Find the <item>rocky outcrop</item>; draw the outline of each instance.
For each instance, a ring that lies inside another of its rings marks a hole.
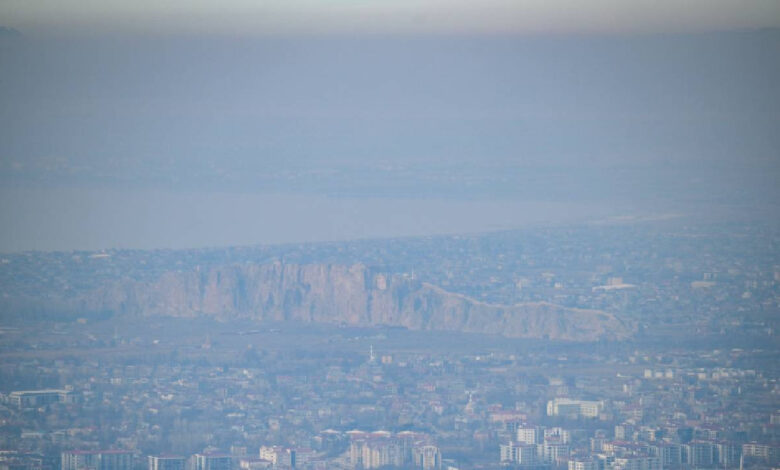
[[[611,314],[601,311],[573,309],[546,303],[527,303],[509,306],[489,304],[424,283],[399,276],[390,276],[375,272],[362,265],[295,265],[274,263],[261,265],[239,265],[187,272],[168,272],[153,282],[123,281],[99,288],[73,302],[72,307],[81,311],[107,311],[145,316],[161,315],[183,317],[209,316],[221,319],[249,319],[259,321],[285,321],[334,323],[360,326],[381,325],[400,326],[416,330],[440,330],[500,334],[511,337],[559,339],[581,341],[626,338],[634,332],[632,326]]]

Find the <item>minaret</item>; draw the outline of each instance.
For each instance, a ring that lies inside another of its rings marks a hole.
[[[375,357],[373,349],[373,345],[370,345],[370,351],[369,360],[371,363],[375,362]]]

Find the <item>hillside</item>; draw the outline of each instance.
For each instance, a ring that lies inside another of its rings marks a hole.
[[[258,321],[298,321],[367,326],[378,325],[400,326],[416,330],[441,330],[496,334],[521,338],[544,338],[580,341],[607,339],[624,339],[633,333],[634,327],[606,312],[568,308],[548,303],[526,303],[514,305],[489,304],[402,276],[391,276],[375,272],[363,265],[286,264],[250,264],[226,266],[182,272],[167,272],[154,281],[122,280],[109,283],[73,298],[58,300],[56,309],[72,312],[108,312],[125,315],[190,317],[209,316],[222,320],[247,319]]]

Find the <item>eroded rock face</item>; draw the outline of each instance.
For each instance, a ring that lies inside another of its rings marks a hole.
[[[400,326],[417,330],[443,330],[500,334],[511,337],[560,339],[580,341],[626,338],[634,332],[634,327],[611,314],[602,311],[571,309],[547,303],[528,303],[508,306],[489,304],[418,281],[374,272],[362,265],[292,265],[278,263],[271,264],[226,266],[200,271],[166,273],[154,282],[123,281],[99,288],[71,302],[73,308],[85,311],[105,311],[146,316],[162,315],[183,317],[210,316],[221,319],[239,318],[260,321],[290,321],[331,323],[361,326],[381,325]]]

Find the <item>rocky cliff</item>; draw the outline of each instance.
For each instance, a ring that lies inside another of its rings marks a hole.
[[[530,303],[507,306],[484,303],[422,282],[375,272],[362,265],[295,265],[274,263],[261,265],[236,265],[189,272],[169,272],[152,282],[122,281],[98,288],[69,302],[70,308],[85,312],[98,311],[147,316],[162,315],[183,317],[210,316],[220,319],[240,318],[261,321],[284,321],[317,322],[367,326],[374,325],[400,326],[417,330],[443,330],[500,334],[511,337],[559,339],[581,341],[625,338],[633,334],[633,327],[611,314],[602,311],[571,309],[547,303]]]

